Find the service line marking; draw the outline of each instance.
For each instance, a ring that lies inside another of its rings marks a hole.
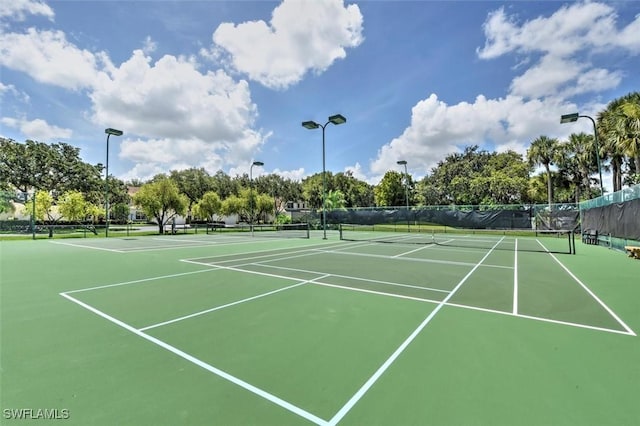
[[[261,298],[294,288],[308,283],[312,283],[316,280],[319,280],[330,275],[328,274],[323,276],[300,282],[296,284],[284,287],[264,293],[215,307],[187,315],[137,329],[140,331],[144,331],[177,322],[199,316],[236,305],[240,304]]]

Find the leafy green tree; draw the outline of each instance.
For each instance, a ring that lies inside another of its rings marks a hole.
[[[191,168],[186,170],[176,171],[171,171],[170,177],[177,185],[180,192],[186,195],[189,200],[188,210],[191,211],[193,205],[203,198],[205,193],[213,190],[213,182],[210,175],[208,174],[204,168]]]
[[[303,199],[307,202],[310,207],[318,209],[322,208],[323,192],[323,177],[321,172],[313,175],[309,176],[302,180],[302,191]],[[330,191],[330,182],[332,179],[332,174],[329,172],[326,173],[326,191]]]
[[[623,141],[626,136],[624,130],[620,124],[622,120],[619,107],[622,103],[621,99],[616,99],[608,104],[605,110],[599,113],[597,119],[597,130],[601,144],[601,156],[602,160],[608,159],[611,167],[612,181],[613,192],[622,189],[623,175],[622,169],[625,158],[625,154],[622,148]]]
[[[87,217],[88,204],[81,192],[74,190],[66,192],[59,197],[58,202],[59,213],[68,220],[73,222],[82,221]]]
[[[197,217],[205,219],[210,222],[215,221],[215,217],[220,215],[222,211],[222,202],[220,198],[216,192],[210,191],[204,194],[202,198],[198,203],[194,205],[193,210],[193,214]]]
[[[375,202],[377,206],[401,206],[405,205],[405,188],[403,182],[403,174],[396,171],[391,170],[386,172],[381,181],[374,189]]]
[[[62,216],[55,205],[54,200],[50,193],[43,190],[35,192],[35,203],[27,203],[25,207],[28,212],[37,220],[44,222],[48,225],[49,233],[49,237],[53,238],[53,226],[60,220]],[[35,206],[35,213],[33,210]]]
[[[626,138],[623,139],[621,146],[626,155],[633,159],[634,171],[636,174],[640,174],[640,92],[636,92],[623,97],[623,102],[620,106],[621,118],[621,125],[626,133]]]
[[[302,200],[302,184],[289,179],[285,179],[276,174],[268,174],[254,179],[254,187],[258,193],[268,194],[273,198],[272,203],[272,208],[275,212],[282,211],[287,201],[295,201]]]
[[[266,217],[269,213],[273,213],[273,209],[274,205],[273,197],[267,194],[262,193],[255,196],[255,210],[254,214],[256,218],[263,217],[263,222],[266,222]]]
[[[14,187],[23,192],[33,189],[41,189],[60,194],[70,190],[77,190],[83,193],[95,203],[99,198],[99,194],[102,183],[100,175],[103,166],[84,163],[79,156],[79,149],[64,143],[47,144],[30,140],[22,144],[9,139],[0,138],[0,185],[6,188]],[[96,195],[90,197],[91,192]]]
[[[331,190],[340,190],[344,195],[345,203],[345,207],[369,207],[374,205],[375,201],[373,186],[354,177],[351,171],[337,173],[333,176]]]
[[[87,201],[82,193],[76,190],[72,190],[66,192],[59,197],[58,202],[58,210],[60,214],[70,222],[83,222],[89,217],[94,217],[97,212],[101,210],[99,207]],[[97,233],[92,227],[91,231],[95,234]]]
[[[553,191],[550,166],[553,164],[556,158],[556,154],[558,143],[557,139],[550,138],[546,136],[542,135],[532,142],[527,152],[527,157],[531,166],[543,165],[546,171],[548,177],[547,181],[548,185],[548,203],[550,207],[553,202]]]
[[[12,203],[14,197],[11,191],[0,190],[0,213],[14,213],[15,209]]]
[[[238,181],[233,179],[227,174],[220,170],[215,175],[211,177],[212,188],[223,200],[233,194],[238,196],[240,189],[240,185]]]
[[[128,186],[121,180],[110,175],[109,178],[109,205],[114,206],[120,204],[129,204],[131,201],[128,191]],[[87,195],[87,199],[96,204],[104,204],[104,181],[101,181],[99,185],[95,189],[95,191],[89,192]],[[98,187],[101,190],[97,191]]]
[[[118,223],[127,223],[129,220],[130,211],[129,204],[122,203],[118,203],[113,205],[111,209],[111,214],[114,220]]]
[[[188,204],[188,200],[186,196],[180,193],[177,184],[172,180],[165,176],[156,176],[153,181],[142,186],[138,192],[133,197],[134,204],[141,209],[147,217],[155,219],[158,224],[160,234],[164,234],[164,228],[167,223],[178,215],[185,215]]]
[[[344,194],[339,190],[330,190],[327,194],[325,201],[325,206],[327,210],[346,210],[345,207],[346,202]]]
[[[633,173],[638,174],[640,170],[640,92],[634,92],[610,102],[605,109],[597,115],[597,129],[602,149],[603,159],[608,158],[610,163],[613,181],[613,191],[622,189],[623,180],[630,183],[634,180]],[[630,177],[623,178],[623,164],[628,159]]]
[[[559,175],[562,179],[558,186],[563,188],[562,181],[568,183],[569,189],[575,193],[574,201],[578,202],[583,198],[587,199],[600,192],[591,187],[591,182],[598,183],[590,178],[592,174],[597,173],[597,163],[594,136],[583,133],[570,135],[568,141],[559,144],[555,161],[559,169]]]
[[[247,206],[247,200],[240,197],[236,195],[231,195],[222,201],[222,205],[221,210],[223,215],[228,216],[234,215],[238,215],[240,221],[244,219],[243,216],[246,216]]]

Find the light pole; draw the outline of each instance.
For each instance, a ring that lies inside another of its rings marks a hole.
[[[112,135],[117,136],[121,136],[123,133],[123,131],[111,128],[106,128],[105,133],[107,134],[106,147],[106,160],[105,183],[105,237],[108,237],[109,219],[109,191],[108,180],[109,172],[108,174],[109,162],[109,137]]]
[[[409,232],[410,232],[410,228],[409,209],[408,186],[408,180],[407,161],[405,160],[400,160],[396,162],[399,165],[404,165],[405,173],[405,188],[406,210],[408,231]]]
[[[330,123],[337,125],[342,124],[346,122],[346,118],[340,114],[336,114],[329,117],[327,122],[323,125],[320,124],[313,121],[306,121],[302,122],[302,126],[308,129],[316,129],[320,127],[322,128],[322,161],[323,165],[322,180],[323,184],[322,193],[322,211],[323,233],[323,239],[327,239],[326,234],[326,207],[325,203],[326,191],[326,182],[325,159],[325,127]]]
[[[602,175],[601,164],[599,149],[599,145],[596,125],[595,121],[592,117],[585,115],[579,115],[579,113],[575,113],[571,114],[566,114],[561,116],[561,124],[565,123],[574,122],[578,120],[578,118],[587,118],[591,121],[593,125],[596,154],[598,171],[599,175],[601,192],[601,196],[605,195],[604,194]]]
[[[253,166],[258,166],[260,167],[264,165],[264,163],[260,161],[253,161],[250,168],[250,192],[251,190],[250,197],[250,227],[252,235],[253,235],[253,221],[254,201],[252,171]]]

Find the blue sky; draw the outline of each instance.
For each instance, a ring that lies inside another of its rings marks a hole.
[[[595,116],[609,101],[640,88],[640,2],[472,1],[364,1],[322,0],[246,1],[51,1],[16,0],[0,4],[0,135],[18,141],[65,142],[81,148],[81,158],[90,163],[105,163],[107,126],[123,130],[123,137],[110,137],[109,172],[122,179],[147,178],[176,169],[203,167],[212,174],[221,169],[232,175],[248,172],[253,160],[266,163],[253,174],[276,173],[297,180],[322,170],[322,131],[302,128],[301,121],[312,120],[325,124],[328,116],[339,113],[347,117],[347,124],[326,127],[326,169],[335,172],[351,170],[357,178],[376,184],[387,170],[402,171],[396,162],[405,159],[414,178],[423,177],[445,156],[472,144],[499,151],[511,149],[524,154],[532,140],[541,135],[564,138],[573,132],[592,132],[590,121],[559,125],[560,114],[575,112]]]

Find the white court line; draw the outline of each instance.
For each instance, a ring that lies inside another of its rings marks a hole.
[[[514,285],[513,306],[513,314],[517,316],[518,310],[518,240],[516,237],[515,241],[514,260]]]
[[[426,326],[472,274],[493,251],[498,244],[503,240],[503,236],[485,255],[465,276],[453,289],[434,309],[400,346],[396,350],[378,369],[335,415],[329,422],[329,426],[335,426],[351,409],[373,385],[405,349]]]
[[[111,249],[99,247],[90,246],[84,245],[65,242],[52,241],[48,241],[49,243],[70,246],[80,248],[98,250],[113,252],[118,253],[125,253],[126,251],[119,250],[115,249]]]
[[[556,256],[552,253],[538,240],[538,242],[558,264],[579,284],[582,288],[604,308],[625,330],[632,335],[636,336],[635,332],[620,319],[604,302],[600,299],[579,279],[563,264],[558,260]]]
[[[435,246],[435,244],[430,244],[405,252],[403,252],[393,256],[390,257],[395,258],[403,256],[422,250],[427,248],[431,248]]]
[[[338,274],[330,273],[326,274],[336,277],[354,280],[355,281],[361,281],[401,287],[405,287],[423,290],[438,292],[449,293],[449,290],[439,289],[406,284],[363,278],[350,276]],[[319,275],[327,272],[321,271],[317,271],[286,267],[271,265],[263,263],[256,263],[253,265],[269,268],[280,269]]]
[[[497,310],[493,309],[447,302],[445,306],[478,311],[509,316],[519,318],[568,326],[604,332],[634,336],[636,335],[625,331],[570,322],[521,314],[514,314],[510,312]],[[312,284],[339,288],[350,291],[358,292],[371,293],[385,296],[409,299],[429,303],[439,304],[442,300],[437,300],[422,298],[403,296],[391,293],[378,292],[369,290],[318,282]]]
[[[303,281],[293,285],[281,288],[254,296],[212,308],[187,315],[170,320],[144,327],[139,329],[139,331],[144,331],[177,322],[202,315],[219,310],[236,305],[271,295],[287,290],[300,286],[304,284],[311,283],[315,280],[327,277],[329,274],[312,279]]]
[[[195,264],[208,267],[208,269],[165,275],[123,282],[85,288],[67,291],[64,293],[70,294],[74,293],[101,289],[120,286],[135,284],[149,281],[158,280],[205,272],[212,271],[219,269],[228,269],[230,268],[219,266],[213,264],[201,262],[197,262],[186,260],[180,260],[183,262]],[[309,255],[314,254],[313,249],[308,249]],[[227,254],[219,256],[229,256]],[[260,251],[260,252],[269,251],[269,250]],[[247,252],[250,254],[256,252]],[[246,272],[243,269],[239,271]],[[208,258],[207,256],[202,258]]]
[[[160,276],[141,279],[124,282],[92,287],[73,290],[67,291],[63,293],[69,294],[87,291],[103,289],[113,287],[128,285],[151,281],[182,276],[187,275],[213,271],[220,268],[214,266],[208,265],[209,269],[172,274]]]
[[[311,251],[316,250],[316,244],[325,245],[334,245],[337,247],[342,245],[340,243],[330,242],[320,242],[322,243],[317,243],[310,247],[303,246],[296,248],[286,247],[288,248],[272,248],[261,250],[246,251],[246,252],[232,254],[226,253],[207,256],[196,257],[184,259],[180,261],[192,261],[202,259],[214,259],[224,257],[246,255],[251,255],[261,253],[271,253],[275,256],[281,254],[297,253],[305,251]],[[348,248],[355,247],[356,245],[350,243]],[[243,260],[241,257],[235,260]],[[273,253],[275,252],[284,252],[286,253]],[[234,243],[224,244],[227,245],[231,245]],[[245,244],[248,242],[244,242],[241,244]],[[198,263],[202,265],[206,263]],[[356,246],[362,245],[360,243]]]
[[[435,304],[440,303],[440,301],[422,298],[410,296],[401,295],[397,294],[357,288],[321,282],[317,282],[317,281],[312,284],[323,286],[337,288],[352,291],[380,295],[390,297],[412,300],[431,303]]]
[[[119,326],[144,339],[159,346],[184,359],[214,374],[259,396],[283,408],[320,426],[326,426],[327,422],[309,412],[240,379],[201,360],[179,349],[141,331],[115,318],[108,315],[103,312],[64,293],[60,293],[60,295],[101,317]]]
[[[444,260],[403,257],[398,258],[393,256],[363,253],[340,252],[332,250],[315,249],[315,251],[323,253],[346,255],[364,257],[370,257],[384,259],[392,259],[397,260],[417,262],[432,263],[471,267],[476,265],[475,263],[467,262],[450,261]],[[512,269],[512,266],[494,265],[489,264],[480,266],[501,269]]]

